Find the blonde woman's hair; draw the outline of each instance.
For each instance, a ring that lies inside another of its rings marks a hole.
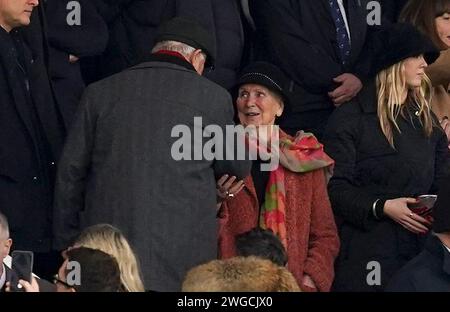
[[[381,128],[390,145],[394,148],[394,131],[401,132],[397,122],[399,115],[405,118],[404,110],[407,105],[413,105],[417,109],[420,122],[423,126],[424,134],[429,137],[432,133],[435,122],[432,117],[431,110],[431,82],[425,74],[420,88],[414,90],[409,88],[406,82],[404,60],[378,73],[376,78],[377,94],[377,106],[378,116]],[[406,100],[404,97],[406,91],[407,94]]]
[[[138,261],[127,240],[121,232],[116,228],[107,224],[98,224],[85,229],[76,240],[74,246],[79,247],[86,247],[100,250],[114,257],[117,261],[119,265],[121,277],[121,282],[125,291],[132,292],[140,292],[145,291],[140,272]]]

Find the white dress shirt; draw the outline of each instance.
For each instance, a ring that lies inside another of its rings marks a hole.
[[[450,248],[448,246],[444,245],[444,246],[448,251],[450,254]]]
[[[248,23],[249,23],[253,30],[257,30],[256,29],[255,23],[251,15],[250,10],[249,4],[249,0],[241,0],[241,5],[243,13]]]
[[[2,264],[2,275],[0,277],[0,288],[1,290],[6,282],[6,268],[4,264],[2,262],[1,266]]]
[[[340,10],[344,20],[345,25],[349,40],[351,43],[351,37],[350,30],[348,24],[345,8],[343,2],[343,0],[337,0]]]

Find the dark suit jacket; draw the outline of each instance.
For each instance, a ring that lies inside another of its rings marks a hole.
[[[101,223],[113,224],[123,231],[138,255],[143,273],[146,289],[161,291],[179,291],[186,271],[197,264],[216,258],[217,234],[215,177],[226,173],[243,177],[249,172],[250,164],[242,161],[188,160],[175,161],[172,155],[172,147],[180,135],[174,127],[179,126],[194,133],[194,116],[202,117],[203,126],[214,124],[224,129],[226,124],[232,124],[233,112],[230,95],[222,88],[183,65],[165,61],[153,61],[144,63],[87,87],[82,103],[64,150],[57,179],[55,202],[55,233],[58,237],[59,247],[65,247],[73,236],[86,226]],[[195,125],[196,131],[202,131],[200,127]]]
[[[423,251],[402,268],[395,276],[387,288],[387,291],[400,292],[450,292],[450,253],[442,244],[438,237],[434,236],[430,236]]]
[[[56,292],[56,286],[53,284],[45,280],[41,279],[37,279],[37,280],[39,287],[40,292]],[[11,279],[11,274],[13,274],[13,271],[9,268],[5,266],[6,268],[6,281],[10,281]],[[0,292],[4,292],[6,287],[6,282],[5,285],[0,290]],[[1,266],[1,262],[0,264]]]
[[[349,63],[345,68],[341,63],[336,38],[336,32],[334,22],[329,11],[329,5],[327,0],[252,0],[251,5],[252,12],[260,38],[264,43],[259,45],[266,48],[265,57],[279,66],[292,80],[290,88],[293,93],[290,107],[285,113],[281,122],[281,126],[298,127],[302,126],[298,119],[301,113],[326,109],[330,110],[334,107],[327,93],[338,87],[332,79],[344,73],[353,73],[363,81],[369,70],[369,60],[365,60],[368,56],[362,53],[365,42],[367,25],[366,18],[366,1],[352,0],[347,1],[346,13],[350,31],[352,51]]]
[[[15,246],[19,249],[43,252],[49,251],[51,247],[51,206],[53,190],[53,176],[55,164],[62,146],[64,131],[60,123],[58,108],[55,103],[46,68],[46,55],[44,35],[38,8],[34,11],[30,26],[13,31],[9,34],[1,28],[0,33],[0,210],[6,215],[9,220],[11,234],[15,239]],[[19,65],[17,55],[21,55],[22,64]]]

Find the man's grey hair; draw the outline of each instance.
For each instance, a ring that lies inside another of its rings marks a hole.
[[[9,227],[8,222],[6,216],[4,216],[0,211],[0,239],[5,239],[9,238]]]
[[[165,50],[177,52],[181,54],[185,57],[188,58],[196,49],[186,44],[176,41],[161,41],[157,43],[156,44],[152,49],[152,53],[155,53],[161,50]],[[207,54],[203,53],[202,54],[206,61],[206,55]]]

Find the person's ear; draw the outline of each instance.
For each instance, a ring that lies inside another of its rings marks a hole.
[[[192,54],[191,52],[190,61],[190,62],[198,73],[201,75],[202,75],[204,68],[204,67],[206,60],[205,56],[201,49],[196,49]]]
[[[279,107],[277,111],[276,116],[279,117],[281,116],[284,110],[284,105],[281,101],[279,104]]]
[[[7,254],[9,254],[10,250],[11,247],[13,242],[12,239],[11,240],[10,238],[6,240],[6,244],[5,246],[7,249]]]

